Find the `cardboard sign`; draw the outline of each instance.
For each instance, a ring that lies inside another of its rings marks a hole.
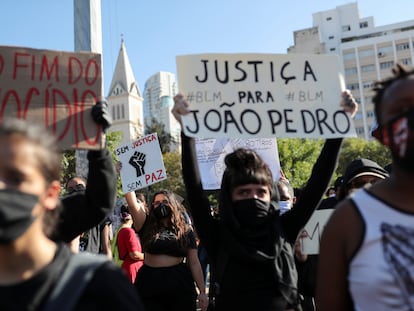
[[[181,91],[190,103],[191,113],[183,118],[183,130],[187,136],[206,138],[219,138],[281,137],[318,138],[356,137],[355,128],[349,115],[340,108],[341,94],[345,87],[337,55],[293,54],[200,54],[176,57],[177,73]]]
[[[301,244],[302,242],[302,253],[307,254],[319,254],[319,247],[322,234],[324,228],[332,213],[335,209],[327,209],[325,210],[316,210],[313,214],[304,228],[308,237],[302,238]]]
[[[115,151],[117,157],[121,164],[121,169],[120,174],[122,182],[122,189],[124,193],[126,193],[146,187],[166,179],[167,177],[157,134],[154,133],[143,137],[128,144],[118,146],[118,147]]]
[[[42,124],[55,135],[62,149],[72,148],[83,149],[101,149],[103,145],[101,130],[93,121],[91,115],[91,108],[102,95],[101,55],[94,53],[78,52],[78,53],[0,46],[0,120],[5,117],[15,117]]]
[[[263,139],[259,138],[253,139],[226,139],[197,139],[196,142],[197,157],[203,186],[203,189],[209,190],[220,189],[222,176],[225,168],[224,159],[227,154],[232,152],[238,148],[243,148],[255,150],[269,166],[272,172],[274,180],[279,180],[280,176],[280,166],[276,139],[274,138]]]

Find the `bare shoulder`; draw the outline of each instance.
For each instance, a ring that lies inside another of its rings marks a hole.
[[[358,247],[361,236],[356,232],[362,232],[360,229],[361,220],[355,207],[351,200],[347,199],[338,204],[327,223],[323,232],[322,239],[320,245],[320,251],[318,263],[317,290],[316,295],[318,310],[325,311],[337,310],[339,311],[352,310],[352,300],[350,300],[348,279],[349,263],[352,256]]]
[[[362,240],[364,232],[364,223],[357,208],[351,199],[345,199],[336,206],[335,210],[327,223],[323,233],[324,239],[334,240],[336,245],[341,245],[345,256],[349,260],[356,251]]]

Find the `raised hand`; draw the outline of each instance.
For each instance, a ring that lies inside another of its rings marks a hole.
[[[190,112],[188,103],[185,99],[183,95],[180,93],[174,97],[174,106],[171,112],[179,123],[182,124],[182,115],[185,115],[189,113]]]
[[[342,92],[342,99],[340,104],[343,109],[345,112],[349,112],[351,115],[351,117],[354,117],[358,109],[358,104],[354,98],[352,94],[349,90],[346,90]]]
[[[136,151],[131,157],[129,161],[129,165],[130,164],[136,169],[136,173],[137,177],[139,177],[145,174],[144,168],[146,161],[146,155],[140,152]]]

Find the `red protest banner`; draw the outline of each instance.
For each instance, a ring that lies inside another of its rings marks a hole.
[[[101,55],[87,52],[69,52],[33,49],[28,48],[0,46],[0,121],[5,117],[11,116],[42,124],[54,133],[62,149],[74,148],[79,149],[100,149],[104,143],[100,128],[93,121],[91,115],[91,108],[101,96],[102,90]]]

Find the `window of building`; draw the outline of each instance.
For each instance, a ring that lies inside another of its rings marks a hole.
[[[412,61],[411,58],[403,58],[405,59],[401,59],[401,63],[405,65],[412,65]]]
[[[362,114],[363,113],[359,112],[357,114],[356,112],[354,119],[357,120],[362,120],[363,118],[362,119]]]
[[[393,50],[392,46],[386,46],[378,48],[378,57],[384,57],[388,55],[392,55]]]
[[[351,60],[355,59],[355,53],[351,52],[353,53],[344,53],[343,55],[343,59],[346,60]]]
[[[329,36],[328,39],[330,40],[334,39],[334,36]]]
[[[374,111],[367,111],[366,115],[368,119],[369,118],[374,118],[375,116],[375,115]]]
[[[124,119],[125,119],[125,108],[123,104],[121,106],[121,118]]]
[[[381,70],[384,69],[392,68],[394,66],[394,62],[392,61],[389,61],[385,62],[381,62],[380,64],[380,68]]]
[[[367,81],[363,82],[363,88],[366,89],[372,89],[374,85],[374,82],[372,81]]]
[[[118,84],[114,89],[112,93],[112,95],[116,96],[122,94],[123,92],[123,90]]]
[[[113,106],[112,109],[112,117],[115,121],[116,118],[115,113],[115,106]]]
[[[327,17],[326,20],[328,21],[332,20],[332,17]]]
[[[357,83],[352,83],[354,84],[349,84],[347,85],[347,89],[352,90],[358,90],[359,88],[359,84]]]
[[[335,48],[330,48],[330,51],[335,51],[337,49]]]
[[[345,25],[343,26],[342,27],[342,31],[345,32],[352,30],[351,29],[350,25]]]
[[[116,119],[119,120],[120,118],[120,108],[118,104],[116,107]]]
[[[403,43],[396,44],[396,50],[399,51],[405,50],[409,49],[409,43],[407,42]]]
[[[361,66],[361,71],[364,72],[368,72],[375,71],[375,65],[371,64],[372,65],[365,65]]]
[[[359,26],[362,30],[362,28],[367,28],[368,26],[368,21],[363,21],[365,22],[360,22]]]
[[[364,128],[362,127],[357,127],[355,128],[357,135],[363,135],[364,133]]]
[[[346,68],[345,70],[345,74],[348,75],[352,75],[357,74],[357,68],[355,67],[349,67],[351,68]]]
[[[367,57],[372,57],[374,54],[374,50],[372,49],[365,49],[367,50],[363,50],[359,51],[359,56],[360,58]]]

